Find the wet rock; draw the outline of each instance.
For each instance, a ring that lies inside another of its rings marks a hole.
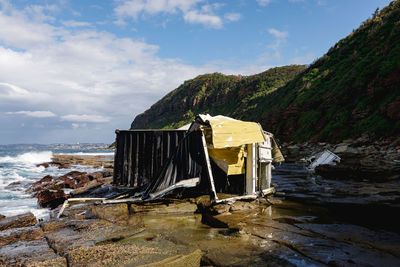
[[[222,214],[228,212],[229,212],[230,208],[231,208],[230,205],[226,204],[218,204],[211,206],[209,209],[210,213],[215,214]]]
[[[56,183],[62,181],[63,183],[63,188],[68,188],[75,189],[83,186],[92,180],[94,179],[89,177],[88,173],[76,171],[72,171],[55,179]]]
[[[336,148],[333,152],[333,153],[338,154],[345,153],[354,154],[358,154],[359,152],[356,148],[350,147],[350,146],[346,144],[344,145],[340,145],[337,147]]]
[[[189,254],[185,255],[177,255],[164,259],[160,261],[148,264],[142,265],[139,266],[141,267],[155,267],[159,266],[170,267],[181,266],[192,267],[196,267],[200,266],[201,259],[203,254],[201,250],[198,249],[193,252]]]
[[[36,226],[31,226],[27,227],[17,228],[5,230],[0,232],[0,246],[4,246],[14,242],[21,241],[37,240],[43,238],[43,232],[40,227]]]
[[[94,181],[91,181],[81,187],[74,189],[71,193],[71,195],[75,195],[84,194],[86,192],[87,192],[92,189],[100,187],[103,183],[96,180],[92,180]]]
[[[31,193],[33,192],[37,192],[44,189],[47,186],[53,181],[53,177],[49,175],[47,175],[43,177],[43,178],[36,182],[31,185],[30,186],[26,191]]]
[[[305,215],[310,207],[304,206],[304,216],[299,216],[299,205],[290,206],[282,203],[286,206],[282,210],[273,207],[270,212],[261,209],[253,210],[245,210],[211,216],[216,220],[232,229],[237,229],[240,234],[260,238],[253,241],[260,246],[267,248],[266,257],[277,256],[290,262],[306,266],[313,265],[319,266],[320,264],[327,265],[348,266],[351,261],[357,266],[388,266],[397,265],[400,261],[398,257],[400,240],[398,235],[379,233],[360,227],[350,226],[343,224],[314,224],[306,223],[314,217]],[[214,258],[214,263],[219,263],[218,259]],[[288,215],[297,213],[296,217]],[[377,244],[372,244],[375,239]]]
[[[18,185],[22,184],[21,183],[20,181],[16,182],[13,182],[7,185],[7,187],[12,187]]]
[[[391,180],[400,179],[400,162],[394,162],[383,160],[366,158],[364,159],[357,159],[342,161],[336,165],[321,165],[316,167],[315,170],[316,174],[320,175],[326,178],[335,179],[351,179],[362,180],[383,181],[387,181]]]
[[[4,219],[5,218],[7,217],[1,214],[0,215],[0,220]]]
[[[256,209],[260,207],[260,204],[255,201],[253,202],[239,201],[235,201],[230,207],[229,211],[232,212],[245,210],[249,210]]]
[[[90,219],[95,218],[103,219],[109,221],[109,222],[118,223],[118,222],[123,223],[128,220],[130,216],[130,212],[127,204],[126,203],[122,203],[120,204],[98,205],[91,205],[87,210],[86,215],[85,213],[86,218]]]
[[[44,162],[46,163],[41,163],[36,165],[36,167],[41,167],[41,166],[45,168],[48,168],[51,164],[51,162]]]
[[[38,198],[38,202],[41,207],[50,207],[52,210],[61,204],[66,200],[66,196],[63,190],[44,189],[46,190],[44,190],[39,192],[36,196]]]
[[[159,201],[150,202],[132,203],[130,206],[130,212],[133,213],[161,214],[172,214],[193,213],[197,211],[197,205],[194,203],[188,201],[175,199],[176,200],[168,199],[157,200]]]
[[[64,191],[64,189],[73,189],[70,195],[84,195],[85,193],[90,194],[95,189],[105,185],[110,185],[112,182],[112,177],[105,177],[109,172],[104,173],[102,171],[90,173],[76,171],[72,171],[55,179],[51,176],[45,176],[39,181],[32,184],[27,190],[27,192],[33,193],[32,196],[38,198],[38,202],[40,206],[45,207],[55,208],[64,202],[69,196]]]
[[[45,239],[42,238],[37,240],[31,241],[20,241],[8,244],[0,247],[0,265],[5,266],[68,266],[65,258],[58,255],[49,247]]]
[[[31,212],[23,214],[14,216],[7,217],[1,220],[0,221],[0,231],[1,231],[13,228],[17,228],[36,225],[37,221],[36,218]]]
[[[359,226],[354,225],[332,224],[313,224],[305,223],[297,226],[303,229],[306,229],[313,232],[325,237],[329,239],[333,239],[339,242],[352,243],[359,244],[360,246],[373,248],[375,250],[380,251],[384,251],[396,257],[400,258],[400,236],[396,233],[378,230],[379,231],[373,231],[367,228]]]

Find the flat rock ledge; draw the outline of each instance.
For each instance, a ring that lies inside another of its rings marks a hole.
[[[4,217],[4,218],[0,220],[0,231],[7,230],[7,229],[31,226],[35,225],[37,222],[36,218],[31,212],[23,214],[9,217]]]
[[[400,262],[400,238],[398,234],[381,231],[375,231],[355,225],[318,222],[318,214],[324,214],[324,210],[314,210],[309,206],[272,199],[259,199],[251,201],[238,201],[232,204],[223,204],[211,205],[207,195],[194,199],[164,199],[159,201],[100,205],[93,204],[72,206],[66,209],[63,217],[59,219],[54,218],[34,225],[20,227],[1,231],[0,265],[13,266],[250,266],[398,266]]]
[[[96,155],[97,156],[85,155],[68,155],[54,154],[51,162],[42,163],[37,166],[45,166],[43,167],[55,166],[62,169],[65,168],[69,168],[72,166],[78,165],[87,166],[91,166],[95,168],[99,168],[112,169],[113,167],[113,158],[108,156]]]

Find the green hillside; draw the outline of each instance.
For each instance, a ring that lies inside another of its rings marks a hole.
[[[259,74],[250,76],[243,76],[225,75],[218,73],[201,75],[191,80],[185,82],[156,103],[148,110],[137,116],[132,124],[132,129],[136,129],[151,128],[155,129],[162,128],[176,128],[192,121],[196,114],[207,113],[214,115],[221,114],[239,118],[241,117],[243,112],[250,110],[252,105],[260,99],[286,84],[287,82],[306,69],[305,66],[296,65],[274,68]]]
[[[199,76],[192,80],[186,82],[163,98],[142,114],[138,115],[132,124],[132,128],[175,128],[191,121],[196,113],[207,113],[214,115],[221,114],[240,119],[259,121],[266,130],[273,132],[282,140],[293,141],[338,141],[348,138],[357,137],[364,133],[376,138],[399,135],[400,131],[400,0],[396,0],[380,12],[376,12],[373,17],[367,20],[347,37],[341,40],[322,57],[308,67],[300,66],[290,66],[275,68],[259,74],[247,77],[223,75],[218,73]]]
[[[263,114],[259,118],[265,126],[272,125],[273,131],[287,140],[302,141],[310,139],[319,140],[337,141],[367,133],[376,138],[400,134],[400,1],[394,1],[380,12],[369,19],[347,37],[341,40],[303,73],[297,77],[286,86],[278,90],[275,94],[260,100],[257,110]]]

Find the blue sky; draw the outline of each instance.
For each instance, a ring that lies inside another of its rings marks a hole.
[[[377,7],[382,8],[391,2],[387,0],[224,0],[219,1],[203,0],[48,0],[0,0],[0,144],[21,143],[41,143],[112,142],[114,138],[114,129],[128,129],[133,118],[183,82],[200,74],[216,72],[249,75],[264,71],[272,67],[293,64],[308,64],[325,53],[329,48],[356,28],[374,12]]]

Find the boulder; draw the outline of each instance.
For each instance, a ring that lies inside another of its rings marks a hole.
[[[96,180],[94,180],[87,183],[87,184],[81,187],[74,189],[71,193],[71,195],[77,195],[82,194],[89,191],[90,190],[101,186],[103,183]]]
[[[20,185],[22,183],[19,181],[15,182],[13,182],[7,185],[7,187],[12,187],[16,185]]]
[[[24,214],[13,216],[7,217],[1,220],[0,221],[0,231],[7,230],[7,229],[24,227],[31,226],[35,225],[37,222],[36,217],[30,212]]]
[[[1,214],[0,215],[0,220],[4,219],[5,218],[7,217]]]
[[[337,154],[344,153],[354,154],[358,154],[360,152],[355,148],[348,146],[350,145],[344,144],[346,145],[341,145],[337,147],[336,148],[333,152],[333,153]]]
[[[31,193],[33,192],[37,192],[42,190],[46,187],[52,182],[54,178],[52,176],[48,175],[47,175],[43,177],[43,178],[36,182],[30,185],[26,191]]]
[[[42,191],[41,191],[37,194],[38,202],[41,207],[50,207],[52,210],[61,204],[66,200],[66,196],[63,190],[58,190],[46,189]]]
[[[44,168],[48,168],[51,164],[51,162],[44,162],[46,163],[41,163],[36,165],[36,167],[40,167],[43,166]]]

